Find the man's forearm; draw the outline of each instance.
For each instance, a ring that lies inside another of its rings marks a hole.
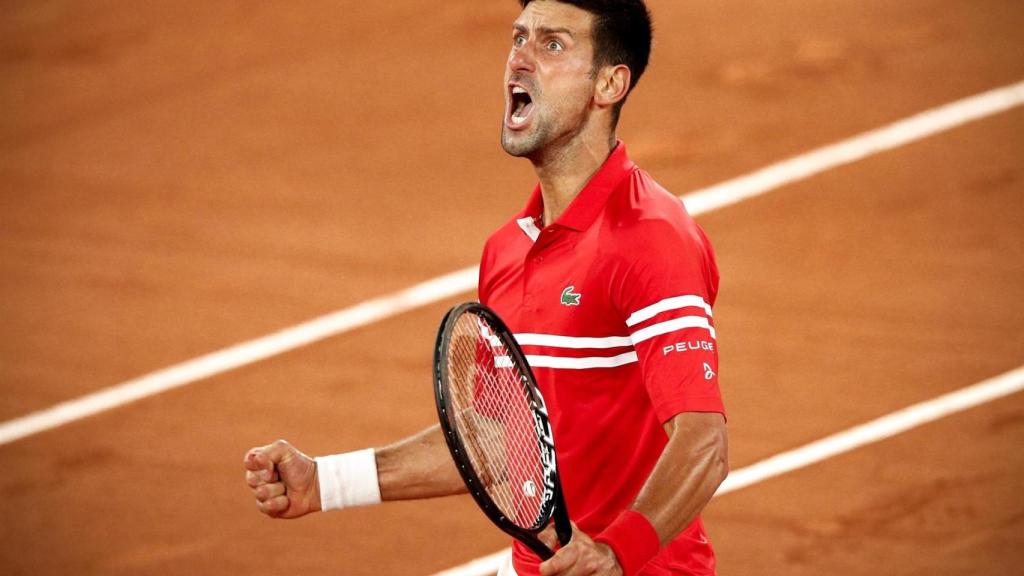
[[[684,413],[677,416],[666,425],[669,441],[651,474],[635,501],[634,508],[648,519],[656,530],[663,546],[672,540],[698,516],[728,473],[728,444],[724,418],[718,413]]]
[[[439,425],[435,425],[422,432],[391,445],[377,449],[375,453],[381,497],[384,501],[428,498],[465,493],[466,488],[453,462]]]

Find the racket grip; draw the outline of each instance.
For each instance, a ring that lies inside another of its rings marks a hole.
[[[544,562],[554,556],[554,552],[543,543],[540,539],[534,537],[532,538],[519,538],[525,544]]]
[[[559,485],[555,495],[555,504],[553,514],[556,534],[560,543],[563,547],[569,544],[572,538],[573,530],[559,481]]]
[[[569,544],[572,538],[572,527],[567,518],[564,523],[556,521],[555,526],[557,535],[560,543],[563,547]]]

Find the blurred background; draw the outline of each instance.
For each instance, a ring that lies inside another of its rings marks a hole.
[[[486,236],[520,209],[536,181],[529,163],[505,156],[499,145],[503,68],[519,4],[513,1],[165,2],[1,0],[0,15],[0,417],[5,422],[475,264]],[[1018,107],[699,217],[715,246],[723,278],[716,314],[734,470],[907,406],[1024,365],[1024,112]],[[0,574],[239,574],[244,573],[431,574],[501,549],[508,542],[466,498],[342,511],[286,523],[258,515],[242,476],[244,451],[283,436],[310,455],[383,445],[435,422],[429,366],[436,325],[447,306],[476,296],[468,291],[178,389],[0,445],[5,522],[0,523]],[[1012,0],[746,0],[648,0],[657,26],[652,65],[625,109],[620,131],[633,159],[670,190],[681,195],[950,102],[1024,80],[1024,5]],[[715,499],[704,516],[724,574],[1014,574],[1024,558],[1024,397],[1014,394],[899,436]]]

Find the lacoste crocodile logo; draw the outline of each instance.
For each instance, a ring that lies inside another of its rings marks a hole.
[[[575,286],[571,285],[564,289],[561,295],[560,303],[565,306],[579,306],[582,294],[573,292]]]

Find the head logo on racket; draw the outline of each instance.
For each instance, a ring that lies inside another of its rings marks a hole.
[[[535,483],[531,480],[526,480],[523,485],[523,492],[526,496],[531,498],[536,496],[536,487]]]

